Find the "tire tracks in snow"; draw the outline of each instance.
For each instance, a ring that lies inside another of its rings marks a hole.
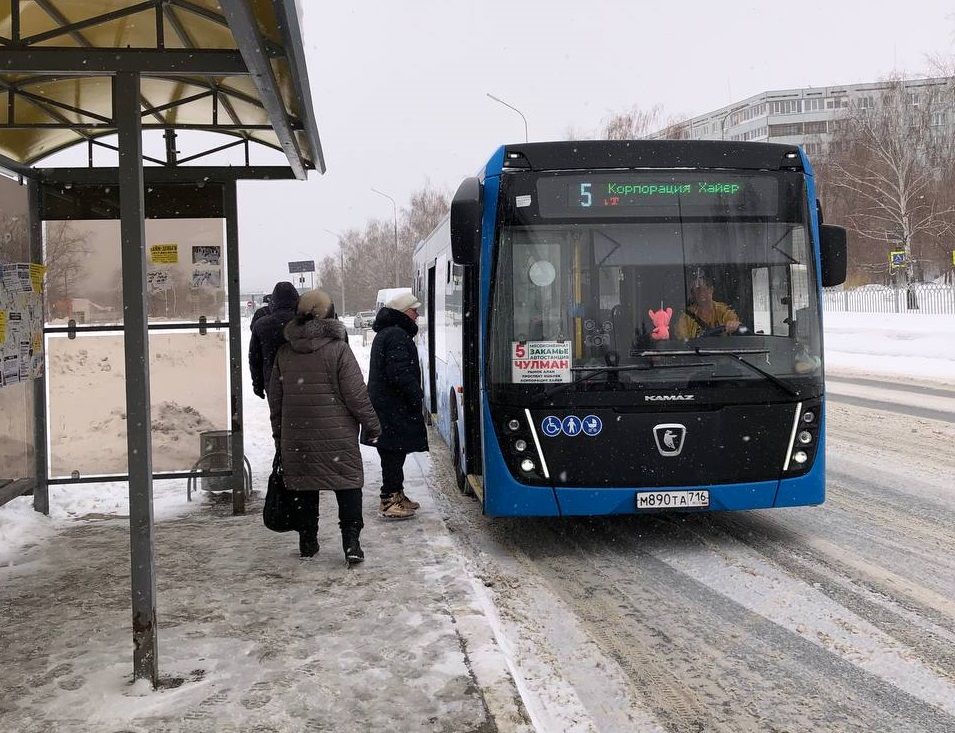
[[[939,612],[936,606],[948,601],[924,589],[916,587],[905,579],[860,560],[845,562],[846,549],[819,539],[794,534],[773,519],[760,516],[760,527],[736,517],[719,517],[710,525],[715,534],[723,530],[731,537],[751,548],[786,573],[820,591],[844,608],[896,640],[916,654],[920,660],[936,674],[955,683],[955,629],[951,617]]]
[[[629,529],[645,529],[638,520],[622,520],[603,527],[578,544],[577,555],[590,558],[576,581],[593,586],[600,577],[600,592],[623,594],[628,606],[623,625],[613,615],[597,622],[598,627],[649,646],[653,657],[692,690],[704,712],[704,730],[949,730],[954,718],[859,665],[847,655],[813,641],[809,633],[798,634],[749,606],[759,605],[736,600],[724,572],[711,579],[691,567],[688,571],[672,559],[683,554],[695,559],[701,555],[695,537],[689,541],[668,521],[656,522],[641,537]],[[679,725],[651,699],[649,703],[668,730],[693,730]]]

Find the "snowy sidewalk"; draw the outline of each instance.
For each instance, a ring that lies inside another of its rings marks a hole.
[[[146,683],[131,684],[132,648],[126,484],[99,484],[51,489],[51,517],[34,514],[26,497],[0,509],[0,731],[356,731],[528,731],[527,715],[494,635],[493,612],[475,589],[434,502],[431,456],[417,453],[406,462],[406,492],[422,504],[416,519],[392,523],[377,517],[380,467],[376,451],[362,447],[365,469],[363,546],[368,560],[350,571],[344,563],[334,495],[322,493],[318,556],[306,561],[298,557],[297,534],[274,534],[262,526],[261,509],[273,448],[266,402],[253,396],[245,380],[245,447],[254,471],[254,495],[245,516],[233,517],[229,499],[186,503],[184,481],[155,483],[159,663],[166,687],[157,693]],[[367,364],[367,349],[354,337],[352,343],[363,366]]]
[[[52,541],[23,551],[19,563],[0,569],[0,715],[4,730],[245,731],[485,731],[526,729],[524,715],[507,669],[427,488],[428,455],[409,462],[408,493],[423,504],[416,520],[391,523],[376,517],[377,455],[366,453],[365,532],[366,564],[349,571],[343,561],[334,497],[323,494],[319,556],[303,561],[297,555],[297,536],[269,533],[261,524],[261,495],[254,499],[248,516],[232,517],[229,504],[212,502],[185,517],[159,523],[156,531],[160,668],[170,687],[154,694],[148,685],[130,685],[131,658],[128,527],[123,517],[84,523],[65,530]]]

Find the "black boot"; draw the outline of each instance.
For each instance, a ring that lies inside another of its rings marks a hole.
[[[306,558],[312,557],[318,553],[319,549],[319,545],[317,537],[317,533],[299,532],[299,547],[301,557]]]
[[[350,566],[364,561],[364,554],[359,541],[359,537],[362,526],[361,522],[352,521],[341,523],[342,541],[346,562]]]

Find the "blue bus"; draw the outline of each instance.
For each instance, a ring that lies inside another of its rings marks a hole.
[[[501,146],[478,174],[459,185],[448,218],[415,248],[414,289],[423,304],[418,340],[427,412],[450,447],[459,488],[477,496],[490,516],[568,516],[651,512],[663,510],[712,511],[812,505],[824,502],[824,394],[821,288],[845,281],[847,236],[843,228],[823,224],[810,163],[800,147],[767,143],[703,141],[575,141]]]

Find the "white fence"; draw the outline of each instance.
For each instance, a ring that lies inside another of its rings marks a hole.
[[[903,313],[918,314],[955,314],[955,285],[948,285],[929,283],[919,283],[904,287],[892,287],[871,284],[852,289],[832,288],[823,289],[823,307],[828,311]]]

